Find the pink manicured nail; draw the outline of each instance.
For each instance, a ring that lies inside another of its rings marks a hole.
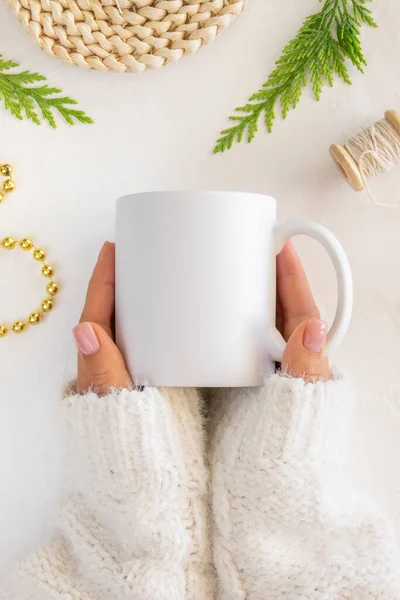
[[[73,335],[75,339],[76,344],[79,350],[83,355],[88,356],[95,354],[100,348],[100,344],[94,329],[90,323],[81,323],[73,329]]]
[[[328,330],[328,326],[326,322],[321,320],[313,319],[308,322],[303,336],[303,347],[310,352],[314,353],[318,353],[322,350],[326,343],[327,332]]]

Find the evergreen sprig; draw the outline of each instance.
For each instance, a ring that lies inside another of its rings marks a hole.
[[[48,122],[53,129],[57,127],[53,111],[57,111],[70,125],[74,125],[76,121],[93,124],[93,120],[83,111],[70,107],[78,102],[66,96],[58,96],[63,90],[46,85],[38,85],[38,83],[45,81],[46,77],[37,73],[26,71],[17,73],[9,71],[19,66],[19,63],[4,59],[0,53],[0,99],[4,104],[5,109],[10,111],[15,117],[21,120],[27,118],[40,125],[42,119]]]
[[[214,153],[221,153],[231,148],[234,142],[242,142],[246,133],[248,142],[252,141],[258,129],[259,118],[263,115],[267,129],[271,133],[276,117],[276,106],[279,99],[284,119],[290,110],[296,108],[309,78],[316,100],[320,99],[323,86],[327,83],[333,87],[335,74],[351,85],[351,81],[346,63],[347,58],[361,73],[367,63],[362,50],[360,38],[361,25],[366,24],[372,27],[377,26],[370,9],[365,5],[372,0],[318,0],[324,4],[320,11],[307,17],[296,37],[284,49],[275,68],[262,88],[250,97],[247,104],[236,109],[237,114],[229,118],[236,124],[222,131],[214,149]]]

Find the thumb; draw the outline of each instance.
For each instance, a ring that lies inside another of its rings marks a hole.
[[[328,358],[324,356],[328,327],[326,322],[316,319],[309,319],[301,323],[294,331],[288,342],[283,356],[282,365],[282,372],[297,378],[302,378],[308,382],[323,381],[331,379]]]
[[[119,388],[123,388],[132,386],[132,381],[127,370],[122,356],[116,345],[104,329],[98,324],[87,322],[82,322],[72,330],[79,351],[78,364],[78,379],[77,384],[79,392],[86,391],[91,388],[99,394],[106,394],[111,387]]]

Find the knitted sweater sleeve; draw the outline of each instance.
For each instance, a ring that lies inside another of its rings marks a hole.
[[[1,600],[184,600],[208,600],[212,597],[209,552],[206,527],[207,493],[207,478],[203,452],[203,433],[198,393],[194,390],[159,390],[150,388],[143,391],[117,391],[101,398],[92,393],[83,396],[73,395],[65,400],[67,416],[78,453],[79,473],[74,492],[60,510],[56,533],[48,543],[20,565],[0,590]]]
[[[342,472],[345,455],[345,445],[352,402],[352,391],[342,380],[307,385],[301,380],[275,375],[266,380],[265,386],[259,390],[237,390],[216,398],[216,426],[211,442],[212,499],[214,518],[214,557],[219,579],[221,600],[400,600],[400,564],[399,553],[387,522],[369,502],[355,495],[346,482]]]

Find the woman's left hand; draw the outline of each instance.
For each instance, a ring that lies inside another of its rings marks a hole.
[[[294,377],[302,378],[308,381],[326,380],[331,379],[331,375],[328,359],[325,355],[326,338],[328,329],[327,323],[322,321],[301,262],[292,242],[288,242],[277,258],[277,326],[287,343],[282,362],[282,371]]]
[[[122,356],[114,341],[115,277],[115,245],[107,241],[102,248],[88,287],[85,305],[79,324],[74,328],[73,333],[79,352],[77,386],[79,392],[85,392],[89,389],[93,389],[98,394],[105,394],[113,387],[120,389],[133,386],[133,384]]]

